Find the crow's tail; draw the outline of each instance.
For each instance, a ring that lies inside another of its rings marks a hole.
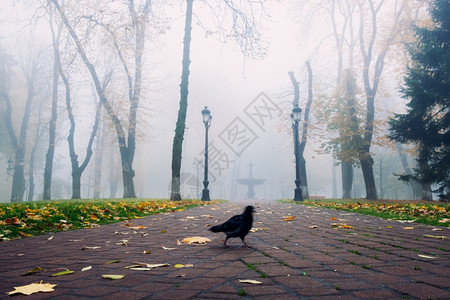
[[[210,231],[215,232],[222,232],[223,230],[223,224],[215,226],[214,226],[209,229]]]

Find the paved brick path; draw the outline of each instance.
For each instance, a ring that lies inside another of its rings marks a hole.
[[[131,300],[144,298],[163,299],[203,298],[208,299],[328,299],[402,299],[450,299],[450,230],[432,231],[436,227],[386,220],[355,214],[295,205],[262,202],[256,204],[255,227],[260,229],[246,237],[252,249],[242,248],[240,239],[229,240],[230,247],[225,249],[222,244],[223,234],[213,234],[208,229],[208,224],[214,224],[215,220],[223,221],[242,211],[245,204],[226,203],[133,220],[133,226],[146,225],[145,229],[131,230],[122,223],[55,234],[50,241],[48,235],[0,243],[0,298],[29,299],[122,299]],[[14,287],[41,281],[57,285],[54,292],[29,295],[5,296]],[[177,241],[190,236],[209,237],[212,241],[205,245],[177,245]],[[123,268],[138,262],[150,264],[169,263],[170,267],[160,267],[145,272]],[[49,276],[65,268],[75,270],[74,274],[57,277]],[[102,274],[120,274],[126,276],[119,280],[102,279]],[[47,270],[26,276],[21,275],[37,266]],[[237,279],[253,279],[263,283],[259,284],[240,283]],[[174,268],[174,264],[194,264],[189,268]],[[297,217],[288,223],[283,218],[289,215]],[[86,266],[93,266],[89,271],[80,272]],[[162,246],[176,249],[166,251]],[[119,262],[105,264],[115,259]],[[128,240],[126,247],[122,240]],[[150,249],[150,254],[143,253]]]

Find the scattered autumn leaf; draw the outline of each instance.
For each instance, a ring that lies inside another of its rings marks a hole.
[[[98,246],[91,246],[93,247],[87,246],[83,246],[82,250],[90,249],[91,250],[95,249],[99,249],[102,247]]]
[[[159,231],[162,233],[168,233],[166,232],[168,231],[164,230]]]
[[[129,240],[130,239],[124,239],[122,240],[121,240],[117,243],[115,244],[118,245],[123,245],[128,246]]]
[[[193,264],[184,264],[186,265],[182,264],[175,264],[174,267],[177,268],[194,267],[193,266]]]
[[[14,287],[15,290],[7,293],[9,295],[11,295],[19,293],[26,295],[30,295],[34,293],[41,292],[50,292],[54,291],[54,287],[58,284],[42,283],[42,281],[39,283],[33,283],[31,284],[18,287]]]
[[[177,241],[177,246],[183,245],[182,244],[178,239]]]
[[[446,236],[437,236],[426,234],[423,235],[426,237],[430,237],[445,240],[443,239],[448,239],[448,237]]]
[[[438,221],[440,223],[445,223],[450,222],[450,218],[444,218]]]
[[[144,226],[140,225],[141,226],[130,226],[129,228],[133,230],[147,229],[146,228],[148,227]]]
[[[246,280],[239,279],[239,282],[242,283],[258,284],[262,284],[262,282],[254,280],[244,279]]]
[[[386,226],[387,229],[392,229],[392,226]]]
[[[19,235],[26,237],[30,237],[33,235],[29,234],[28,234],[22,231],[17,232],[19,233]]]
[[[422,258],[433,259],[437,257],[433,256],[419,254],[417,255]]]
[[[106,274],[101,276],[106,279],[117,280],[121,279],[125,277],[125,275],[118,275],[110,274]]]
[[[84,272],[92,269],[92,266],[89,266],[82,268],[81,271]]]
[[[129,269],[137,271],[149,271],[153,268],[143,267],[133,267],[129,268]]]
[[[169,264],[165,263],[163,264],[146,264],[146,267],[150,268],[165,267],[170,266]]]
[[[144,249],[143,254],[151,254],[151,250],[145,250]]]
[[[72,274],[75,272],[71,270],[66,269],[68,270],[66,270],[52,274],[51,276],[54,277],[67,275]]]
[[[51,236],[46,240],[52,240],[54,236],[53,234],[52,236]]]
[[[291,221],[297,216],[288,216],[284,218],[284,221]]]
[[[310,229],[318,228],[320,226],[316,225],[311,225],[307,227]]]
[[[403,227],[403,229],[408,230],[412,230],[415,228],[413,227]]]
[[[33,269],[28,271],[21,275],[24,276],[33,274],[37,272],[45,271],[44,269],[38,266]]]
[[[176,250],[176,248],[173,248],[162,246],[162,249],[167,250]]]
[[[106,264],[118,263],[122,261],[121,260],[112,260],[105,263]]]
[[[209,239],[204,237],[200,237],[196,236],[195,237],[191,237],[183,239],[182,241],[183,243],[192,244],[207,244],[205,243],[212,241]]]

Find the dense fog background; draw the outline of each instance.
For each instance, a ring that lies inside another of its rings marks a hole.
[[[305,61],[310,60],[314,76],[314,95],[309,134],[305,154],[309,196],[341,197],[340,165],[321,146],[329,136],[336,134],[326,130],[326,126],[318,121],[316,113],[325,94],[332,94],[332,87],[336,85],[336,50],[330,32],[330,21],[324,13],[312,17],[312,6],[302,2],[285,0],[266,2],[266,15],[261,18],[261,32],[267,47],[267,56],[259,59],[245,58],[237,45],[230,41],[224,44],[204,32],[204,28],[213,28],[205,4],[194,0],[194,13],[203,23],[193,22],[188,107],[182,157],[182,193],[185,198],[197,198],[202,188],[204,141],[205,131],[200,112],[207,105],[213,115],[210,130],[210,186],[211,199],[246,199],[247,188],[237,183],[237,179],[248,177],[251,162],[253,177],[265,179],[265,183],[255,188],[257,199],[292,198],[295,185],[294,155],[290,115],[294,93],[288,72],[293,71],[300,84],[300,107],[304,108],[307,94],[307,73]],[[172,1],[163,12],[170,20],[164,30],[146,42],[143,92],[138,115],[138,142],[134,161],[136,193],[138,197],[155,198],[168,198],[170,189],[172,145],[179,102],[185,2]],[[51,38],[48,25],[42,20],[29,23],[35,11],[35,4],[17,1],[3,1],[0,11],[0,48],[18,61],[20,56],[33,47],[48,47],[48,64],[51,71],[52,61]],[[403,173],[403,168],[393,142],[386,142],[384,147],[376,145],[372,146],[375,178],[380,199],[411,199],[412,195],[409,186],[398,180],[394,173]],[[71,198],[71,171],[67,139],[69,124],[64,102],[64,89],[60,87],[52,199]],[[394,112],[403,112],[405,101],[397,94],[404,69],[399,60],[399,47],[389,52],[376,102],[376,120],[385,120]],[[76,145],[79,156],[83,157],[95,115],[95,107],[92,83],[85,74],[79,73],[72,76],[86,76],[73,85],[73,107],[77,124]],[[117,142],[112,128],[101,129],[105,136],[100,198],[122,197],[123,193]],[[12,177],[8,167],[8,159],[15,159],[1,119],[0,184],[0,201],[7,202],[10,198]],[[48,138],[44,132],[37,147],[35,174],[35,200],[42,198],[44,161]],[[17,133],[22,115],[24,84],[19,82],[13,103],[13,117]],[[82,198],[93,197],[94,162],[92,159],[82,178]],[[240,145],[231,135],[234,122],[244,123],[253,134],[253,140]],[[353,197],[365,197],[364,182],[359,168],[355,168]],[[253,108],[262,101],[268,105],[263,119],[251,114]],[[34,137],[33,129],[36,124],[37,109],[33,109],[29,136],[30,140]],[[381,140],[387,134],[382,124],[375,138]],[[409,164],[414,164],[413,157],[408,153]],[[46,103],[43,109],[48,111],[50,103]],[[5,108],[1,102],[0,111],[4,112]],[[44,129],[49,127],[41,119]],[[380,20],[379,25],[390,22]],[[46,81],[51,85],[51,77]],[[28,161],[24,161],[26,171]]]

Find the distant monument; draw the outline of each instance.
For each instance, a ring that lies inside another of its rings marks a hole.
[[[248,199],[255,199],[255,195],[254,186],[257,185],[264,183],[265,179],[257,178],[253,178],[252,169],[254,165],[250,159],[250,164],[248,164],[249,168],[249,176],[248,178],[244,178],[238,179],[237,180],[239,184],[247,185],[248,189],[247,195]]]

